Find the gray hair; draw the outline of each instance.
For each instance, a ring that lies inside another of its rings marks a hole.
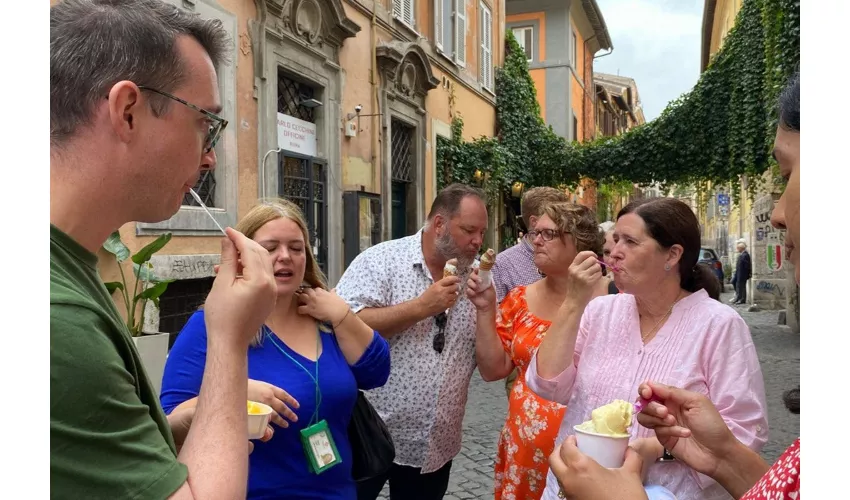
[[[606,221],[599,224],[600,231],[604,234],[606,234],[614,229],[615,223],[612,221]]]
[[[183,34],[197,40],[217,67],[225,61],[231,40],[220,20],[203,20],[198,15],[185,12],[160,0],[63,0],[51,8],[50,19],[50,109],[51,145],[59,144],[74,134],[78,127],[90,124],[95,104],[104,98],[114,83],[125,80],[168,92],[180,85],[186,77],[184,63],[176,48],[176,39]],[[166,111],[171,100],[152,94],[151,101],[154,113],[161,114]]]

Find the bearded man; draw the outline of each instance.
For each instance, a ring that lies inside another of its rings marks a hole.
[[[476,311],[462,290],[476,261],[488,223],[485,194],[480,189],[460,184],[453,184],[440,191],[433,203],[425,225],[414,235],[382,243],[369,248],[355,258],[338,283],[336,290],[364,322],[388,339],[391,349],[392,368],[388,382],[382,387],[366,392],[366,396],[385,422],[392,436],[396,451],[395,463],[386,474],[358,483],[358,499],[376,499],[386,482],[390,481],[390,494],[392,499],[442,499],[447,490],[452,460],[461,450],[462,427],[469,384],[475,365]],[[449,260],[456,261],[456,274],[443,273]]]

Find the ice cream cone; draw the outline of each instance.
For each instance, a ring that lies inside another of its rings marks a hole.
[[[490,271],[495,263],[495,258],[496,254],[493,249],[488,249],[481,257],[479,263],[479,269],[486,271]]]
[[[446,263],[444,267],[443,274],[443,278],[451,276],[457,276],[458,272],[457,263],[458,265],[457,259],[449,259]]]

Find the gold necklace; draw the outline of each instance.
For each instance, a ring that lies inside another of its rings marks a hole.
[[[677,303],[680,299],[681,291],[672,304],[666,313],[655,325],[652,330],[651,330],[646,334],[641,336],[642,342],[645,343],[647,338],[648,338],[656,332],[664,321],[669,317],[672,312],[672,310]]]

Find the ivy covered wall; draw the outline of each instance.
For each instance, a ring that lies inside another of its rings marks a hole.
[[[515,182],[521,182],[527,187],[538,186],[575,187],[584,176],[605,184],[635,183],[645,185],[659,183],[664,187],[675,185],[736,182],[743,173],[755,179],[771,166],[770,152],[777,122],[776,103],[778,95],[787,80],[799,67],[800,17],[798,0],[745,0],[734,26],[693,89],[670,103],[658,118],[617,137],[604,137],[591,142],[571,143],[558,136],[543,122],[525,57],[511,32],[507,32],[505,65],[496,72],[498,134],[496,138],[479,138],[471,142],[461,141],[462,119],[453,123],[453,140],[437,140],[438,182],[440,186],[450,182],[480,183],[492,193],[506,194]],[[754,181],[749,187],[752,193],[760,186]]]

